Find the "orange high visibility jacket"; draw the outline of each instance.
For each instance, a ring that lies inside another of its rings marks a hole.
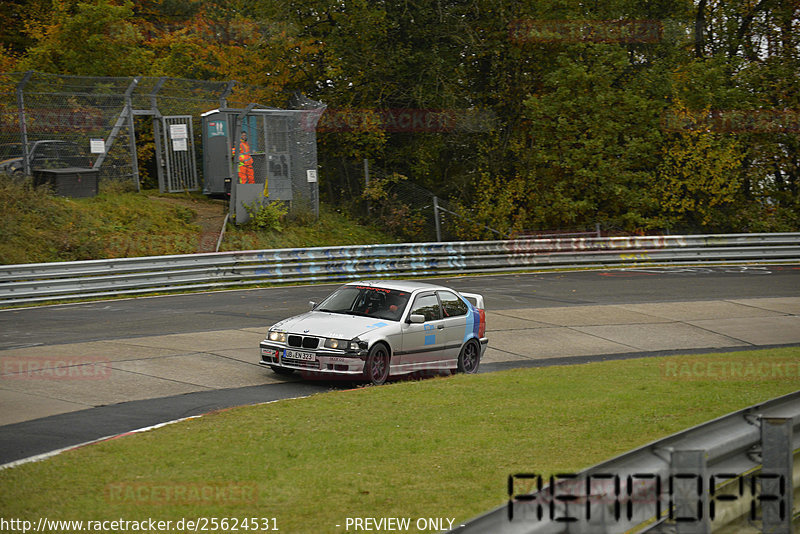
[[[253,160],[250,154],[250,148],[249,144],[245,141],[240,141],[239,150],[239,163],[241,167],[243,165],[248,166],[252,166]]]

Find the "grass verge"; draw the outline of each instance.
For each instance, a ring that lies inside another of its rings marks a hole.
[[[196,251],[200,233],[199,227],[194,223],[195,215],[190,209],[150,200],[145,196],[137,193],[111,190],[90,198],[67,198],[53,195],[47,187],[32,187],[30,179],[20,182],[0,175],[0,202],[4,207],[0,217],[0,264],[30,263],[189,253]]]
[[[102,182],[100,195],[89,198],[69,198],[56,196],[46,187],[33,187],[30,179],[16,180],[0,174],[0,250],[0,264],[15,264],[183,254],[214,251],[225,214],[225,203],[220,200],[209,199],[201,194],[160,194],[155,191],[132,192],[116,182]],[[375,227],[361,225],[323,204],[318,221],[309,211],[285,219],[280,231],[260,230],[228,224],[221,251],[338,246],[396,242],[396,238]]]
[[[274,249],[283,248],[297,248],[327,246],[340,246],[395,243],[398,239],[376,227],[359,225],[341,213],[327,205],[320,203],[320,217],[315,221],[312,214],[295,218],[288,217],[279,230],[252,230],[246,226],[238,227],[233,223],[228,224],[221,251]]]
[[[0,472],[0,508],[4,517],[74,519],[179,520],[183,518],[275,518],[280,532],[344,532],[346,517],[454,518],[460,522],[504,503],[507,475],[518,472],[573,472],[691,426],[797,389],[800,347],[759,351],[600,362],[585,365],[514,370],[489,374],[393,383],[382,387],[335,392],[304,398],[219,412],[197,419],[64,453],[52,459]]]

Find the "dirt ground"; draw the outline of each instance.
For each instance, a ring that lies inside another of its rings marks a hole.
[[[197,252],[214,252],[227,212],[227,201],[219,199],[199,199],[179,194],[170,197],[158,196],[150,197],[151,199],[188,208],[196,213],[194,223],[200,226],[200,238]]]

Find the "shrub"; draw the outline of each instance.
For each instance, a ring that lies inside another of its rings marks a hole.
[[[279,232],[283,230],[282,223],[288,212],[288,208],[285,203],[279,201],[275,201],[265,204],[255,201],[253,204],[245,205],[245,209],[250,217],[248,224],[260,230],[277,231]]]

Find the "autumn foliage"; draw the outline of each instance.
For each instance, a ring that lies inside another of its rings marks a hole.
[[[462,238],[488,237],[487,226],[503,233],[600,225],[609,232],[796,231],[800,223],[800,6],[795,0],[638,2],[633,0],[588,3],[551,1],[519,3],[508,0],[446,0],[434,2],[199,0],[11,0],[0,6],[0,69],[103,76],[167,76],[203,80],[236,80],[253,88],[249,100],[282,108],[295,92],[323,102],[341,118],[367,110],[422,110],[419,117],[445,112],[452,116],[487,118],[442,129],[329,128],[319,134],[320,191],[325,200],[356,212],[364,206],[363,160],[370,160],[374,180],[400,175],[452,202],[470,222],[461,225]],[[402,226],[403,209],[383,209]]]

